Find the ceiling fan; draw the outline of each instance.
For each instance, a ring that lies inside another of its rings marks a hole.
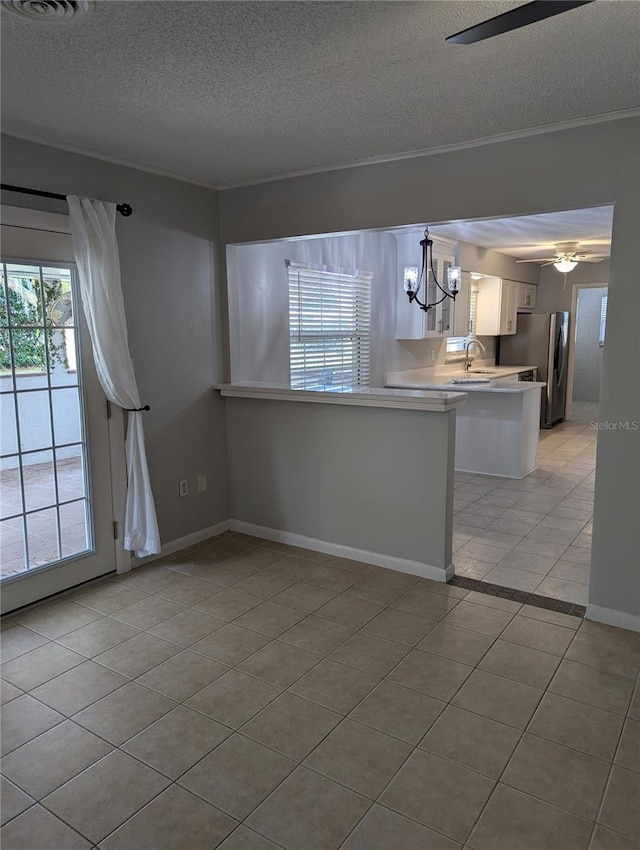
[[[484,40],[528,25],[562,13],[594,1],[595,0],[534,0],[530,2],[474,25],[446,38],[447,42],[462,44],[469,44]]]
[[[570,272],[579,262],[586,262],[595,263],[600,262],[607,257],[603,255],[592,254],[588,251],[578,251],[579,242],[563,242],[555,245],[555,256],[551,257],[542,257],[516,260],[516,263],[525,263],[536,262],[540,263],[544,266],[553,264],[560,272]]]

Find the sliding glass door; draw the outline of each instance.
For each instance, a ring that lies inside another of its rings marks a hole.
[[[5,260],[0,265],[0,405],[1,427],[0,489],[0,566],[3,612],[25,605],[115,569],[113,515],[106,401],[97,380],[77,294],[75,270],[72,264]]]

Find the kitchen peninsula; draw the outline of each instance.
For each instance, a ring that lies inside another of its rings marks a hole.
[[[455,422],[456,410],[467,401],[467,393],[456,391],[371,388],[345,392],[294,390],[280,384],[236,383],[216,386],[226,401],[232,528],[239,532],[445,582],[453,576],[452,552]],[[336,579],[328,571],[327,588]]]
[[[490,367],[476,373],[463,373],[460,368],[439,370],[426,368],[386,373],[385,383],[388,387],[430,390],[464,390],[468,395],[468,402],[458,411],[456,425],[455,471],[485,474],[520,479],[535,470],[538,445],[541,390],[546,385],[542,382],[517,380],[517,374],[533,368],[526,366],[513,366],[508,368]]]

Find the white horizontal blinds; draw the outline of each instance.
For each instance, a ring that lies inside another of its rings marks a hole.
[[[599,345],[604,347],[605,337],[606,316],[607,310],[607,303],[608,295],[603,295],[601,301],[600,323],[599,328]]]
[[[477,312],[478,290],[476,289],[470,292],[469,332],[469,337],[473,338],[475,335]]]
[[[371,274],[366,272],[331,269],[288,262],[290,341],[290,385],[294,389],[349,391],[369,384],[370,354]]]

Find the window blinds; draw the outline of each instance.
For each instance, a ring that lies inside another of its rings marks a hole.
[[[477,310],[478,290],[476,289],[471,291],[470,296],[469,331],[468,329],[469,338],[474,338],[475,334]]]
[[[289,284],[290,368],[290,384],[293,389],[328,390],[347,392],[369,384],[370,356],[371,284],[372,275],[367,272],[331,269],[321,266],[304,265],[287,261]]]
[[[446,354],[454,354],[464,352],[466,343],[473,339],[475,334],[477,307],[478,290],[476,289],[470,292],[468,335],[465,337],[448,337],[446,344]]]
[[[608,296],[603,294],[601,301],[600,321],[599,328],[599,346],[604,347],[605,337],[606,316],[607,310],[607,302]]]

